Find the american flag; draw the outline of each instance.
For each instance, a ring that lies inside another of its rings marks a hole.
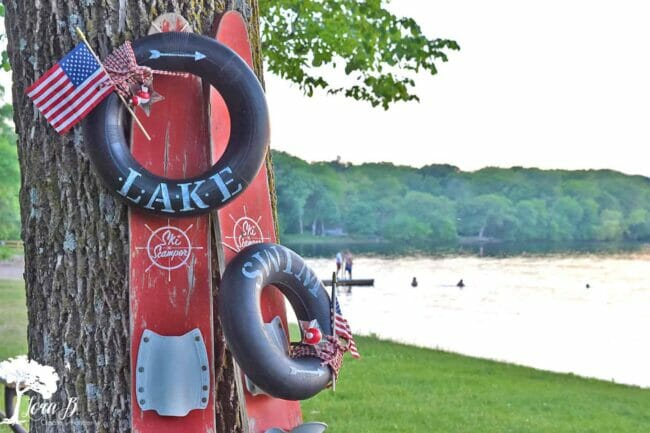
[[[36,106],[58,133],[64,134],[86,115],[109,94],[114,90],[110,77],[83,41],[79,44],[26,90],[27,95],[33,100]]]
[[[348,322],[342,315],[338,299],[334,293],[334,297],[333,304],[334,304],[333,313],[334,323],[336,335],[348,341],[348,348],[351,355],[355,358],[360,358],[360,355],[353,337],[351,329]]]

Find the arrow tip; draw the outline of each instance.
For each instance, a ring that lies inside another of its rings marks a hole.
[[[195,52],[195,57],[194,55],[195,61],[203,60],[202,59],[206,58],[206,54],[205,56],[203,53],[196,51]]]

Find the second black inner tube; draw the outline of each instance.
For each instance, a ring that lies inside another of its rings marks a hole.
[[[323,333],[331,336],[332,330],[330,304],[330,299],[320,280],[296,253],[285,247],[275,244],[265,243],[250,246],[241,251],[226,267],[219,290],[219,313],[226,338],[230,349],[241,368],[256,385],[270,395],[287,400],[301,400],[311,397],[326,387],[331,379],[330,367],[322,366],[319,358],[306,358],[292,359],[265,333],[260,300],[263,288],[270,285],[276,286],[287,298],[300,321],[317,320]]]

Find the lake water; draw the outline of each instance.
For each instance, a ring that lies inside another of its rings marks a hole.
[[[343,312],[355,332],[362,334],[374,333],[382,338],[479,357],[505,361],[551,371],[566,372],[650,388],[650,247],[636,247],[620,253],[593,253],[482,257],[474,255],[395,255],[390,257],[368,253],[354,257],[354,278],[375,278],[375,287],[355,287],[349,295],[341,290],[340,299]],[[309,264],[323,279],[331,277],[334,266],[334,258],[306,258]],[[455,286],[461,277],[467,285],[462,290]],[[416,276],[419,286],[411,288],[411,279]]]

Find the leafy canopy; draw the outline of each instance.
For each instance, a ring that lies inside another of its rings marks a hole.
[[[366,238],[381,238],[401,242],[453,243],[460,238],[491,238],[520,241],[650,241],[650,179],[640,176],[629,176],[609,170],[590,170],[578,171],[513,168],[507,169],[490,167],[474,172],[464,172],[451,165],[430,165],[419,168],[397,166],[387,163],[343,164],[338,161],[309,163],[283,152],[273,152],[274,165],[277,175],[278,209],[281,233],[297,234],[309,231],[316,235],[341,233]],[[326,209],[327,218],[321,218],[322,213],[313,209]],[[290,172],[292,177],[281,180]]]
[[[6,38],[4,33],[4,29],[0,27],[0,45],[3,47],[0,53],[1,68],[6,71],[10,71],[10,65],[9,63],[7,50],[5,48],[5,40]],[[4,4],[0,1],[0,19],[4,19],[5,13],[5,8]]]
[[[434,76],[437,72],[436,62],[448,61],[447,51],[459,49],[459,45],[451,39],[428,39],[413,18],[399,18],[386,9],[387,0],[319,0],[313,1],[291,0],[260,1],[263,49],[268,70],[282,78],[298,84],[306,95],[312,96],[317,88],[324,89],[331,94],[340,94],[388,109],[391,104],[400,101],[420,100],[413,92],[415,83],[409,73],[424,71]],[[331,72],[328,67],[335,69],[342,67],[348,82],[342,85],[332,84],[331,76],[342,76]]]

